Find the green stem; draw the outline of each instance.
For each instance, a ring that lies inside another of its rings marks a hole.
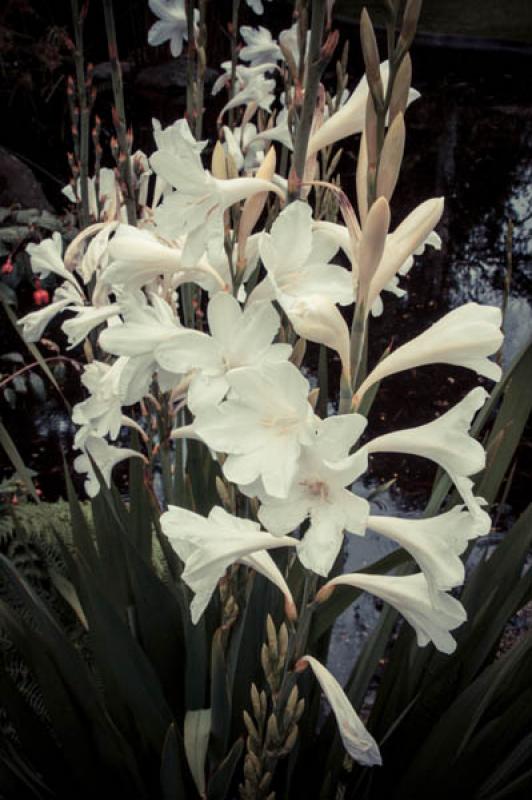
[[[120,151],[119,162],[119,169],[123,184],[126,190],[126,206],[128,222],[131,225],[136,225],[136,205],[133,187],[130,153],[127,131],[122,73],[118,53],[118,48],[112,0],[102,0],[103,4],[104,15],[110,63],[114,101],[116,112],[115,124]]]
[[[324,29],[326,8],[326,0],[312,0],[312,10],[311,31],[305,89],[303,104],[295,139],[292,167],[294,174],[294,186],[289,186],[288,203],[299,199],[307,156],[308,144],[316,103],[319,85],[325,63],[320,57]]]
[[[237,43],[238,20],[240,5],[240,0],[233,0],[232,7],[231,32],[231,80],[230,99],[234,98],[236,87],[236,71],[238,58]],[[229,126],[231,130],[235,127],[235,109],[229,109]]]
[[[84,13],[80,12],[79,0],[71,0],[71,5],[75,44],[74,59],[76,74],[76,84],[79,106],[80,129],[79,134],[79,158],[81,203],[79,212],[81,229],[87,227],[89,223],[89,199],[88,176],[89,146],[90,110],[88,101],[84,67],[83,42],[83,33]]]

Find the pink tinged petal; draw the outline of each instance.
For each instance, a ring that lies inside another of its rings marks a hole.
[[[382,761],[379,749],[377,744],[371,735],[366,729],[339,683],[327,669],[316,659],[309,655],[304,655],[298,664],[303,666],[306,661],[311,667],[336,718],[340,735],[345,748],[349,755],[356,761],[365,766],[381,765]]]

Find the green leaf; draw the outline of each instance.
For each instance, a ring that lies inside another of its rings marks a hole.
[[[182,750],[174,722],[168,728],[163,747],[161,757],[160,780],[163,800],[186,800],[190,795],[186,793],[183,777],[183,757]]]
[[[37,493],[29,472],[24,463],[20,455],[16,446],[0,419],[0,443],[5,451],[15,470],[25,485],[28,491],[36,503],[40,503],[40,499]]]
[[[207,791],[207,800],[227,800],[235,771],[242,756],[244,749],[244,743],[242,738],[236,740],[228,754],[222,762],[209,780]]]

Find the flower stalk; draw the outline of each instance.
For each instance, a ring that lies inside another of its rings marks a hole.
[[[131,225],[136,225],[136,203],[132,177],[131,155],[131,143],[129,139],[126,120],[122,72],[118,52],[118,46],[112,0],[102,0],[111,70],[114,104],[113,120],[116,130],[119,148],[118,167],[122,185],[125,190],[125,199],[128,222]]]
[[[78,100],[78,112],[79,126],[77,133],[79,144],[79,176],[81,201],[79,213],[80,219],[80,228],[86,227],[89,223],[89,198],[88,177],[89,155],[90,109],[84,65],[83,36],[83,29],[88,5],[85,1],[80,9],[79,0],[71,0],[71,4],[75,46],[74,59],[76,74],[76,88]]]

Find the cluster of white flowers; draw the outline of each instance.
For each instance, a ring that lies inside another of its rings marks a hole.
[[[485,450],[468,434],[473,417],[488,397],[483,387],[474,389],[446,413],[422,427],[394,431],[357,446],[367,420],[355,411],[367,390],[393,373],[433,363],[461,366],[496,381],[501,370],[489,357],[501,347],[500,311],[472,303],[453,310],[422,334],[382,359],[354,393],[352,410],[322,419],[315,412],[315,397],[286,330],[338,353],[344,381],[351,385],[350,332],[339,307],[363,302],[366,309],[382,314],[384,289],[399,294],[398,280],[427,245],[440,246],[435,229],[444,208],[442,198],[427,199],[391,232],[388,203],[381,197],[368,212],[359,181],[359,212],[350,228],[332,220],[314,219],[312,206],[304,199],[287,204],[286,179],[276,173],[275,144],[291,150],[290,98],[286,93],[273,113],[277,71],[290,51],[295,64],[300,59],[295,28],[281,33],[280,45],[266,28],[243,27],[235,90],[221,112],[245,106],[241,127],[223,127],[224,150],[214,149],[211,171],[204,167],[205,142],[196,142],[185,119],[164,128],[154,123],[155,150],[144,170],[156,176],[150,204],[144,191],[138,228],[124,223],[120,194],[112,175],[105,175],[105,196],[94,204],[94,224],[80,234],[62,258],[60,236],[28,248],[33,270],[41,276],[53,271],[62,281],[50,306],[21,320],[27,338],[36,342],[55,313],[71,312],[64,326],[71,348],[89,337],[102,355],[87,366],[82,380],[90,395],[75,407],[73,418],[78,425],[76,469],[87,474],[86,491],[93,496],[99,489],[92,465],[95,461],[108,482],[115,463],[139,453],[109,444],[117,440],[123,425],[137,425],[124,411],[149,396],[154,379],[174,410],[186,404],[193,422],[175,429],[174,437],[199,439],[220,461],[223,477],[258,504],[258,522],[239,518],[216,506],[207,517],[173,506],[162,515],[162,527],[185,565],[182,577],[193,592],[192,619],[198,621],[225,570],[237,561],[263,573],[285,594],[287,614],[295,615],[294,602],[284,577],[267,551],[277,547],[292,547],[305,568],[327,579],[341,549],[344,532],[362,537],[369,528],[405,547],[420,567],[418,574],[396,577],[352,573],[332,578],[320,590],[316,600],[323,600],[339,585],[353,586],[378,596],[396,608],[415,629],[420,646],[432,641],[439,650],[450,653],[456,644],[450,632],[465,620],[464,608],[447,592],[463,582],[462,554],[470,539],[487,533],[491,525],[481,499],[473,495],[471,477],[484,468]],[[369,503],[350,488],[367,470],[369,453],[410,453],[432,460],[447,473],[465,503],[438,516],[416,521],[371,515]],[[333,677],[309,655],[300,664],[311,666],[339,719],[344,742],[351,756],[366,764],[380,763],[380,753]],[[308,156],[363,130],[369,88],[365,77],[311,135]],[[183,1],[148,0],[159,20],[149,32],[151,45],[170,40],[173,56],[179,54],[187,34]],[[203,291],[208,328],[185,324],[178,291],[191,285]],[[268,230],[255,229],[268,198],[279,204],[279,214]],[[231,85],[231,63],[224,63],[213,94]],[[349,258],[350,270],[332,261],[340,250]],[[389,68],[383,63],[380,75],[385,86]],[[259,14],[262,2],[247,2]],[[410,89],[409,103],[419,95]]]

